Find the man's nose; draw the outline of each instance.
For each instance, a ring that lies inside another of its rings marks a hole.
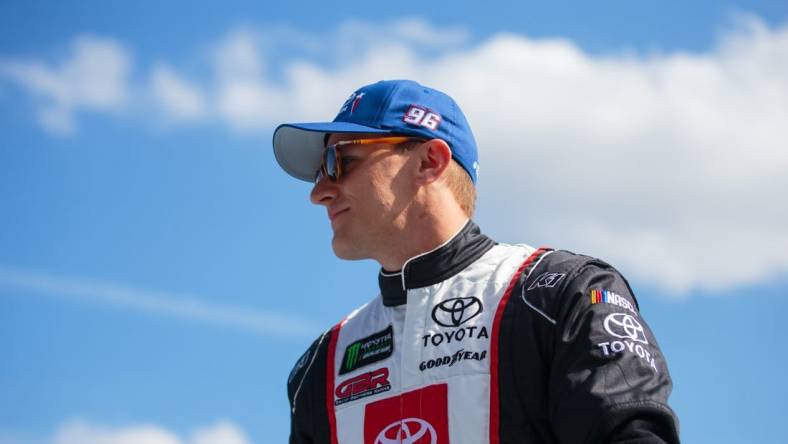
[[[320,180],[316,182],[310,194],[310,199],[313,204],[327,206],[337,197],[337,188],[336,183],[332,181],[327,177],[323,176]]]

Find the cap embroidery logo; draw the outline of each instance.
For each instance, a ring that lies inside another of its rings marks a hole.
[[[355,100],[357,96],[359,97],[363,95],[365,93],[354,92],[350,94],[350,95],[345,101],[342,105],[339,111],[339,114],[343,113],[348,110],[352,102],[354,105],[354,109],[353,107],[354,110],[357,105],[356,101]]]
[[[358,108],[359,104],[365,93],[361,92],[356,95],[354,99],[350,110],[350,114],[352,115],[354,111]]]

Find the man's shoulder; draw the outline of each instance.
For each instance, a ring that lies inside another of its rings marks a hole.
[[[537,259],[533,267],[528,274],[523,276],[523,281],[527,281],[530,288],[562,288],[584,273],[596,271],[620,274],[614,267],[607,262],[596,257],[565,250],[552,249],[543,247],[545,251]]]
[[[516,290],[518,295],[525,304],[541,313],[549,320],[554,321],[561,317],[561,313],[576,305],[594,305],[600,300],[607,300],[606,295],[615,295],[618,300],[627,300],[635,311],[638,305],[633,292],[627,281],[619,271],[605,261],[595,257],[564,250],[551,250],[540,256],[531,270],[520,277]]]
[[[614,269],[611,265],[604,261],[595,257],[566,250],[556,249],[544,246],[539,248],[523,243],[512,244],[496,242],[496,246],[483,257],[491,262],[499,261],[503,258],[514,256],[522,256],[528,259],[529,262],[533,261],[532,266],[528,268],[531,271],[543,270],[548,268],[552,271],[570,272],[585,267],[596,267],[606,269]],[[532,273],[525,277],[533,277]]]
[[[288,384],[292,384],[299,379],[299,376],[307,372],[309,367],[314,365],[314,361],[318,358],[322,348],[327,346],[337,325],[345,324],[364,317],[367,313],[378,305],[380,297],[377,297],[353,310],[346,316],[330,327],[318,336],[296,362],[292,369],[288,378]]]
[[[311,344],[298,359],[291,370],[288,379],[288,391],[291,399],[302,383],[306,375],[314,365],[320,351],[321,345],[326,341],[327,337],[330,333],[329,329],[315,339]]]
[[[615,270],[613,266],[603,260],[596,257],[574,252],[567,250],[550,250],[543,255],[534,271],[540,274],[549,273],[564,273],[572,276],[577,274],[588,268],[597,268],[601,270]],[[534,278],[537,276],[528,276]]]

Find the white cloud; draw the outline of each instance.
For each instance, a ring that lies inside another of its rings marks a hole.
[[[698,287],[712,290],[762,280],[788,271],[788,232],[783,221],[788,220],[788,207],[779,190],[788,189],[788,154],[784,149],[788,144],[788,79],[788,27],[770,31],[756,21],[726,38],[714,52],[701,55],[676,54],[654,57],[588,57],[568,42],[542,43],[505,35],[480,46],[475,57],[437,66],[434,83],[452,72],[465,72],[496,86],[483,91],[466,86],[485,82],[454,79],[443,83],[468,111],[482,149],[481,204],[485,225],[507,239],[524,239],[599,254],[638,279],[680,293]]]
[[[411,77],[444,90],[456,98],[469,116],[481,148],[480,220],[485,228],[501,239],[553,245],[598,255],[622,269],[630,277],[679,295],[693,288],[713,290],[760,281],[788,271],[788,206],[779,191],[788,189],[788,126],[788,27],[770,29],[754,18],[722,37],[719,47],[704,54],[623,55],[591,56],[567,40],[535,40],[516,35],[499,35],[473,48],[430,58],[419,55],[417,48],[395,41],[388,51],[371,52],[338,69],[321,69],[317,64],[292,64],[287,78],[291,103],[312,105],[284,108],[279,121],[314,120],[313,110],[325,110],[322,118],[331,117],[336,106],[354,87],[382,78]]]
[[[279,313],[267,312],[245,308],[214,304],[190,295],[174,294],[136,288],[100,281],[69,277],[54,276],[50,274],[8,267],[0,265],[0,287],[6,287],[39,293],[51,296],[89,301],[112,305],[142,312],[250,331],[258,333],[302,337],[311,337],[308,321]]]
[[[405,45],[417,51],[446,50],[459,47],[470,40],[470,34],[466,29],[457,27],[439,28],[432,25],[422,19],[412,18],[380,23],[355,20],[349,20],[339,24],[334,35],[329,37],[324,44],[324,51],[330,51],[343,64],[352,64],[356,60],[372,52],[386,54],[386,48],[394,44]]]
[[[128,99],[128,76],[131,64],[130,55],[121,45],[111,39],[88,36],[80,36],[72,42],[70,56],[57,66],[50,66],[38,61],[0,60],[0,73],[15,82],[35,96],[39,102],[38,106],[39,120],[43,126],[56,133],[72,133],[75,129],[74,113],[81,110],[100,111],[114,111],[123,107]]]
[[[460,27],[440,28],[435,27],[422,19],[412,18],[393,22],[387,26],[391,31],[396,36],[423,48],[445,49],[459,46],[468,42],[471,36],[468,30]],[[375,29],[369,29],[364,31],[366,35],[375,34]]]
[[[156,425],[139,425],[115,428],[93,424],[82,421],[72,421],[61,426],[56,433],[51,444],[179,444],[183,442],[174,434]]]
[[[249,441],[240,429],[235,425],[228,421],[221,421],[209,427],[199,429],[194,432],[189,442],[192,444],[248,444]]]
[[[189,438],[181,438],[175,433],[157,425],[151,424],[142,424],[119,427],[112,427],[79,420],[74,420],[65,423],[60,426],[52,439],[50,444],[248,444],[249,442],[242,430],[232,422],[226,421],[220,421],[210,426],[195,430]]]
[[[202,92],[199,87],[182,78],[168,64],[160,63],[154,66],[151,76],[151,89],[155,102],[159,104],[165,114],[178,121],[190,121],[197,120],[205,116],[207,104]]]
[[[680,294],[694,288],[714,290],[768,279],[788,272],[788,204],[779,191],[788,189],[788,70],[788,25],[770,28],[756,18],[746,17],[721,36],[717,47],[702,53],[622,54],[590,55],[566,39],[532,39],[518,34],[500,34],[469,47],[467,32],[456,28],[439,28],[418,20],[382,23],[346,22],[325,35],[284,28],[269,30],[237,29],[213,47],[213,80],[182,88],[194,94],[172,94],[177,97],[205,97],[205,115],[218,117],[234,130],[267,132],[280,122],[331,119],[344,99],[358,86],[385,78],[412,78],[450,93],[461,104],[473,126],[481,151],[479,220],[487,230],[501,240],[548,244],[602,256],[624,271],[627,276]],[[67,103],[59,71],[28,63],[29,83],[54,103]],[[43,115],[52,127],[69,127],[72,107],[49,106]],[[17,73],[19,65],[4,63],[3,72]],[[167,68],[171,79],[182,79],[176,68]],[[163,108],[166,113],[177,115],[179,107]]]
[[[279,89],[265,82],[262,55],[258,44],[259,37],[253,30],[241,29],[230,33],[215,49],[213,58],[216,77],[216,106],[218,113],[231,127],[241,130],[247,130],[261,127],[272,121],[282,108],[286,97]]]
[[[215,107],[222,119],[232,128],[242,131],[266,131],[284,116],[296,116],[303,119],[324,119],[335,114],[344,99],[357,87],[374,79],[391,77],[395,66],[400,70],[400,76],[415,75],[417,70],[402,70],[406,67],[415,67],[419,62],[415,54],[458,47],[469,39],[468,33],[461,28],[436,28],[419,19],[408,19],[384,23],[369,23],[351,20],[342,23],[329,35],[323,36],[307,33],[298,34],[290,28],[277,28],[259,31],[246,27],[233,30],[215,46],[212,59],[216,83],[207,87],[215,92]],[[332,59],[337,68],[326,68],[317,63],[310,62],[307,56]],[[271,57],[272,47],[289,56],[284,59]],[[270,80],[274,73],[280,73],[282,78],[278,81]]]

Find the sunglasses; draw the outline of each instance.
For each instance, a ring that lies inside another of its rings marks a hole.
[[[353,145],[387,144],[396,145],[408,142],[424,142],[424,140],[416,138],[403,136],[394,136],[390,137],[374,138],[349,140],[340,141],[330,145],[327,145],[323,153],[322,163],[316,174],[315,183],[319,182],[323,177],[327,177],[333,182],[337,182],[342,175],[343,165],[339,147]]]

